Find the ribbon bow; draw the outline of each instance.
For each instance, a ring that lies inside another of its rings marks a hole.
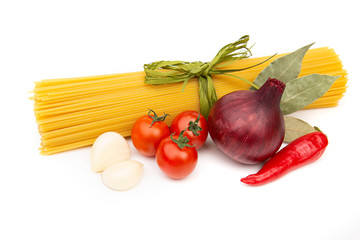
[[[144,65],[145,77],[145,83],[154,85],[161,84],[174,83],[183,82],[183,92],[188,81],[193,78],[198,78],[199,82],[199,89],[200,111],[203,116],[207,117],[212,106],[217,100],[217,96],[211,75],[216,74],[222,74],[238,78],[248,83],[257,89],[259,88],[252,82],[237,76],[228,74],[227,73],[245,70],[258,65],[268,60],[268,59],[262,62],[252,66],[240,69],[218,69],[230,64],[239,59],[248,58],[251,54],[250,48],[246,47],[249,40],[249,35],[245,35],[237,41],[229,44],[220,49],[220,50],[211,62],[203,62],[197,61],[193,62],[175,61],[159,61]]]

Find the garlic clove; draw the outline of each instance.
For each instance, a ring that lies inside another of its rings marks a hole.
[[[92,147],[91,152],[91,167],[94,172],[102,172],[106,168],[116,163],[130,159],[131,150],[129,145],[124,137],[118,133],[114,132],[107,132],[102,134],[97,138]]]
[[[143,164],[137,161],[133,160],[128,160],[121,162],[117,163],[105,169],[102,173],[102,180],[105,185],[110,188],[114,190],[127,190],[137,185],[140,181],[143,175]]]

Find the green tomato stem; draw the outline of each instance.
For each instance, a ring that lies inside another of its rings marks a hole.
[[[154,123],[160,121],[164,121],[167,116],[170,116],[170,114],[165,114],[164,112],[164,115],[159,117],[160,116],[157,116],[156,112],[151,109],[149,109],[148,116],[153,119],[149,128],[151,128]],[[150,114],[153,113],[153,115]]]
[[[176,133],[171,134],[170,137],[173,142],[177,144],[180,149],[183,149],[185,147],[194,147],[191,145],[187,143],[190,141],[186,136],[183,136],[183,135],[185,131],[184,129],[183,131],[181,131],[178,137],[178,139],[174,139],[173,136]]]

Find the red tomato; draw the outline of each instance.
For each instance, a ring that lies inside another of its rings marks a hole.
[[[170,129],[164,121],[167,115],[161,116],[163,117],[158,117],[154,111],[150,110],[148,114],[139,118],[135,123],[132,128],[131,134],[131,138],[134,146],[140,153],[146,156],[156,156],[156,150],[162,140],[170,135]],[[149,115],[152,111],[155,115]]]
[[[176,133],[174,134],[179,135],[181,131],[186,129],[184,134],[196,148],[198,150],[203,146],[206,141],[208,134],[208,127],[207,122],[204,116],[195,111],[189,111],[185,111],[177,115],[172,122],[171,127],[171,133]]]
[[[161,141],[156,154],[157,163],[161,170],[169,177],[175,179],[180,179],[184,178],[190,174],[195,168],[197,164],[198,156],[196,148],[188,144],[189,140],[185,137],[186,143],[182,149],[178,146],[181,146],[181,143],[179,144],[173,141],[180,140],[183,136],[171,135]]]

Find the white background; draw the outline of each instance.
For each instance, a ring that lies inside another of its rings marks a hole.
[[[360,171],[358,114],[359,110],[359,67],[358,8],[355,1],[211,1],[75,1],[30,1],[0,1],[0,62],[1,100],[0,135],[1,139],[0,208],[0,239],[224,239],[360,239],[360,215],[359,198]],[[161,60],[209,61],[223,45],[236,40],[244,34],[250,34],[254,57],[292,51],[315,41],[314,47],[328,46],[336,50],[348,72],[348,90],[337,108],[301,111],[293,114],[320,128],[329,136],[330,144],[320,160],[289,174],[277,181],[261,187],[250,187],[240,183],[239,179],[257,171],[260,166],[243,166],[227,159],[215,147],[210,139],[199,154],[199,164],[191,176],[179,182],[164,177],[153,159],[141,157],[132,146],[133,158],[143,163],[145,168],[144,178],[136,188],[123,192],[112,191],[102,184],[100,176],[91,172],[89,159],[90,147],[50,156],[41,156],[38,151],[39,137],[28,92],[33,89],[33,82],[42,79],[137,71],[141,71],[144,63]]]

